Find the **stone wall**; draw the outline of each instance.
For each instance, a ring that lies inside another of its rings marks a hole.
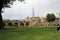
[[[5,22],[3,24],[7,26],[7,25],[14,26],[22,26],[26,27],[29,26],[27,27],[39,26],[59,26],[60,25],[60,21],[56,20],[58,21],[51,22],[47,22],[46,19],[47,18],[44,18],[40,17],[42,18],[38,17],[31,17],[27,18],[25,21],[21,21],[17,20],[19,21],[13,20],[6,20],[2,21]]]

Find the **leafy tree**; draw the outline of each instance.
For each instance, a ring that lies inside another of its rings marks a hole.
[[[51,14],[47,14],[46,16],[46,20],[49,22],[55,21],[56,18],[54,14],[53,13]]]
[[[2,14],[1,16],[2,11],[2,7],[3,8],[7,7],[10,8],[10,5],[13,4],[14,1],[17,1],[15,0],[0,0],[0,29],[4,29],[3,23]],[[25,0],[18,0],[22,2],[23,1]]]

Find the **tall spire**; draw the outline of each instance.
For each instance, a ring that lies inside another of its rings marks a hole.
[[[32,10],[32,17],[35,17],[34,8]]]

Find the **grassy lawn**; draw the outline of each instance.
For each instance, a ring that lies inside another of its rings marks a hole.
[[[27,27],[16,27],[12,26],[8,26],[4,28],[6,29],[2,31],[0,29],[0,40],[60,40],[60,32],[56,32],[57,27],[29,27],[31,28]]]

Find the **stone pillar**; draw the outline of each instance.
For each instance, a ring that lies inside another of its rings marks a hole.
[[[18,26],[20,26],[20,23],[18,21]]]
[[[24,21],[24,24],[23,22],[25,28],[26,24]]]

